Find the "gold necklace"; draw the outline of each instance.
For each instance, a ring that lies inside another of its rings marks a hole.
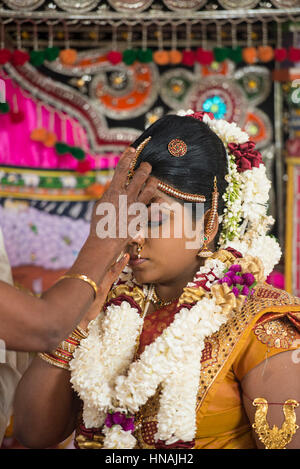
[[[168,301],[163,300],[158,296],[156,292],[155,287],[154,286],[153,292],[152,299],[151,301],[160,308],[163,307],[167,306],[171,304],[176,300],[179,298],[177,297],[175,297]]]
[[[133,360],[134,361],[136,360],[139,347],[140,343],[140,340],[143,328],[143,324],[145,317],[146,316],[151,302],[154,294],[154,285],[151,285],[148,290],[144,310],[142,315],[141,316],[141,317],[143,321],[140,327],[137,337],[135,345],[135,350]]]

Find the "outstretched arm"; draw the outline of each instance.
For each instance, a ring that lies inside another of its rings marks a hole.
[[[20,381],[15,395],[14,416],[14,428],[17,439],[25,446],[35,448],[46,448],[57,444],[69,436],[74,430],[80,402],[71,388],[69,371],[52,365],[38,357],[36,357]],[[109,271],[102,282],[100,290],[94,303],[79,325],[85,330],[89,322],[97,316],[101,310],[112,284],[119,276],[129,256],[123,261],[117,262]]]
[[[39,299],[28,295],[0,281],[0,337],[5,343],[7,349],[27,351],[50,351],[73,330],[88,310],[94,299],[94,292],[90,285],[77,279],[64,279],[53,286]],[[147,163],[142,163],[127,187],[127,174],[135,152],[130,149],[124,152],[109,188],[95,207],[93,214],[90,234],[77,259],[68,274],[85,274],[99,285],[107,271],[117,258],[128,242],[127,238],[110,238],[100,239],[96,233],[97,224],[101,218],[97,213],[97,208],[103,203],[111,203],[116,209],[117,221],[118,219],[119,195],[127,195],[127,205],[137,201],[147,203],[151,199],[156,188],[156,183],[154,179],[149,177],[151,166]],[[131,217],[127,217],[130,224]]]

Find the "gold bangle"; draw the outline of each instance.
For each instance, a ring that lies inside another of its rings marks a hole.
[[[38,355],[41,359],[54,366],[68,370],[69,370],[69,363],[72,359],[75,351],[82,339],[85,339],[88,335],[88,333],[82,329],[78,325],[66,340],[61,342],[58,346],[53,352],[49,353],[38,353]]]
[[[69,368],[68,364],[63,362],[63,361],[56,360],[55,358],[51,356],[46,353],[38,353],[39,358],[40,358],[45,361],[49,364],[66,370],[69,370]]]
[[[68,274],[61,276],[58,280],[58,282],[63,279],[78,279],[82,280],[87,283],[93,288],[95,297],[96,298],[98,290],[97,284],[92,280],[90,278],[83,274]]]

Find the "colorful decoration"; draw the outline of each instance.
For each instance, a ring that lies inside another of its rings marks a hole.
[[[187,152],[187,146],[185,142],[182,140],[177,138],[171,140],[168,145],[168,150],[171,155],[176,157],[180,157],[184,156]]]
[[[158,85],[157,78],[158,80],[157,70],[155,64],[140,64],[136,62],[131,66],[126,68],[122,63],[116,66],[103,66],[102,71],[93,80],[91,86],[91,93],[93,98],[98,100],[95,103],[98,109],[102,111],[107,116],[118,120],[130,117],[135,117],[142,114],[146,110],[154,103],[157,97]]]
[[[214,56],[213,51],[207,50],[204,49],[199,47],[196,51],[196,60],[202,65],[209,65],[213,62],[214,58]]]
[[[270,62],[274,57],[274,51],[272,47],[270,46],[259,46],[257,50],[257,56],[260,61],[265,63],[266,62]]]
[[[257,49],[254,47],[247,47],[242,50],[242,57],[245,63],[249,64],[253,64],[256,62],[257,58]]]
[[[15,66],[21,66],[23,65],[30,60],[30,56],[26,51],[18,50],[14,50],[12,53],[10,61]]]
[[[10,61],[11,59],[12,54],[10,50],[8,49],[3,48],[1,49],[0,50],[0,65],[4,65]]]
[[[211,77],[205,77],[199,83],[195,84],[188,100],[189,108],[199,110],[203,110],[214,114],[216,118],[224,118],[225,120],[239,122],[241,126],[244,124],[246,112],[246,97],[242,89],[229,78],[221,77],[212,75]]]
[[[195,64],[196,59],[196,55],[194,51],[192,50],[184,50],[182,53],[182,64],[191,67]]]

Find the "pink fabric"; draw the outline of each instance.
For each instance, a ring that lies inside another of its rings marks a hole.
[[[37,103],[32,99],[24,96],[19,87],[14,86],[10,79],[5,79],[6,91],[6,100],[10,105],[10,109],[13,110],[13,97],[16,93],[18,106],[19,110],[24,112],[25,118],[21,123],[11,123],[10,114],[0,114],[0,165],[24,166],[24,167],[52,169],[71,169],[75,170],[78,162],[72,155],[58,155],[54,148],[47,148],[40,142],[31,141],[30,135],[33,130],[37,128]],[[86,158],[91,161],[92,169],[107,169],[114,168],[118,162],[119,156],[113,153],[105,153],[105,155],[93,155],[86,151]],[[72,130],[71,119],[66,119],[66,139],[65,143],[76,146],[80,146],[84,149],[88,149],[88,144],[85,132],[77,121],[75,131],[81,144],[75,141]],[[54,133],[57,135],[58,141],[63,141],[61,116],[55,112],[54,129]],[[42,106],[42,126],[50,131],[51,113]]]

